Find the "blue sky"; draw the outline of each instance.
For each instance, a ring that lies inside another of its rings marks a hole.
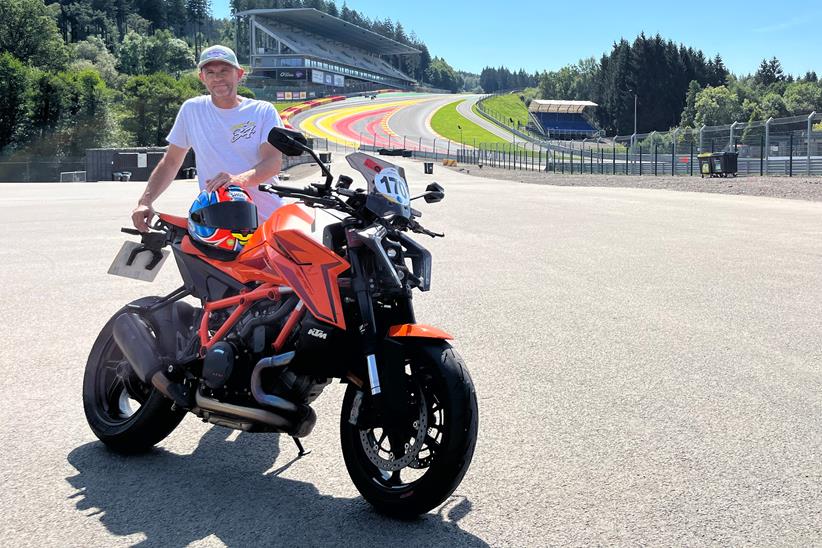
[[[728,68],[738,74],[754,72],[762,58],[779,57],[786,72],[799,75],[813,69],[822,76],[822,0],[796,0],[731,2],[727,0],[682,2],[659,0],[565,2],[524,0],[516,2],[476,2],[420,0],[397,2],[382,0],[347,0],[348,6],[372,18],[388,18],[401,21],[407,32],[414,31],[428,46],[431,54],[443,57],[455,68],[479,73],[483,67],[503,65],[513,69],[523,68],[530,72],[556,69],[585,57],[599,57],[623,36],[630,40],[643,31],[648,35],[656,34],[704,51],[706,55],[721,54]],[[228,0],[213,0],[212,7],[215,17],[229,15]]]

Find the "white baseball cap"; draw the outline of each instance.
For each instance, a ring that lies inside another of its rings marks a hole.
[[[238,69],[242,69],[241,65],[238,62],[235,52],[230,48],[220,45],[214,45],[203,50],[200,55],[200,59],[197,68],[200,69],[207,64],[214,61],[218,61],[227,63]]]

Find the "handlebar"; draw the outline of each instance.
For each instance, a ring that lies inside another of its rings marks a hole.
[[[292,197],[304,201],[309,205],[317,205],[335,208],[339,207],[340,202],[336,199],[331,197],[320,188],[313,186],[308,186],[302,189],[294,187],[266,184],[260,184],[257,190],[276,194],[282,197]]]

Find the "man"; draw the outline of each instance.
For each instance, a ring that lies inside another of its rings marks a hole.
[[[170,185],[181,166],[189,148],[194,150],[200,189],[211,191],[229,185],[244,187],[256,205],[260,219],[266,219],[281,203],[279,197],[256,190],[260,183],[275,182],[282,165],[282,154],[266,141],[270,129],[283,126],[277,111],[270,103],[248,99],[237,95],[237,88],[244,72],[231,48],[217,45],[202,50],[198,66],[200,79],[210,94],[187,100],[180,108],[173,127],[166,139],[169,143],[168,149],[150,176],[145,190],[132,214],[134,226],[145,233],[155,212],[152,207],[153,201]]]

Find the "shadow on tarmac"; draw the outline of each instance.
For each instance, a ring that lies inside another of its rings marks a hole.
[[[181,546],[214,535],[228,546],[319,545],[348,543],[353,546],[400,544],[410,545],[487,546],[482,540],[461,530],[456,523],[471,511],[471,503],[463,497],[451,497],[436,514],[430,513],[412,521],[398,521],[378,515],[362,498],[344,499],[320,494],[313,484],[279,477],[296,459],[279,464],[279,434],[240,434],[233,442],[227,439],[231,431],[214,426],[202,438],[192,455],[177,455],[158,448],[146,455],[125,457],[109,452],[101,442],[89,443],[75,449],[68,455],[68,461],[79,473],[66,479],[77,491],[71,498],[76,499],[76,508],[87,516],[97,518],[113,535],[126,536],[142,533],[146,538],[139,546]],[[343,467],[338,473],[348,475]]]

